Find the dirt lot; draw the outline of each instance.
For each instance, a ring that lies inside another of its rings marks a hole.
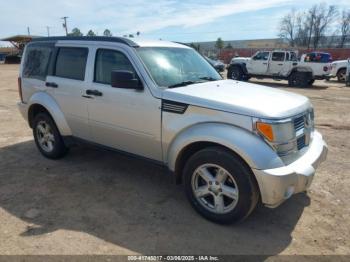
[[[350,254],[350,124],[350,89],[335,82],[317,81],[314,87],[309,89],[288,88],[286,82],[262,81],[252,81],[307,95],[315,106],[317,128],[321,131],[329,145],[329,158],[319,169],[309,193],[296,195],[277,209],[259,208],[243,223],[230,226],[220,226],[207,221],[196,214],[187,201],[181,187],[175,185],[173,178],[163,173],[161,168],[142,161],[128,158],[118,154],[88,147],[74,147],[66,158],[58,161],[51,161],[43,158],[35,147],[30,130],[16,109],[18,65],[0,65],[0,250],[0,254],[192,254],[330,254]]]

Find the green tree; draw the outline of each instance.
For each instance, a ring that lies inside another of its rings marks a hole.
[[[71,33],[68,34],[68,36],[83,36],[83,34],[80,30],[79,28],[73,28],[71,32]]]
[[[219,51],[219,55],[221,55],[221,50],[222,50],[224,46],[224,42],[221,38],[220,36],[216,41],[215,46]]]
[[[104,36],[111,37],[112,35],[111,31],[109,29],[105,29],[103,33]]]
[[[96,34],[91,30],[89,30],[87,34],[87,36],[96,36]]]
[[[228,43],[225,47],[225,49],[232,49],[233,48],[231,44],[232,43]]]

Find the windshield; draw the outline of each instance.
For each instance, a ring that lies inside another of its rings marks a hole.
[[[195,83],[209,81],[222,80],[221,76],[217,72],[202,56],[192,49],[186,48],[156,47],[145,47],[136,49],[157,85],[163,87],[173,87],[182,86]]]

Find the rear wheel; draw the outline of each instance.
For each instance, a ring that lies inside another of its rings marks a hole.
[[[315,80],[314,79],[310,79],[312,80],[309,80],[308,84],[311,86],[312,86]]]
[[[306,73],[302,72],[292,72],[288,79],[288,85],[292,87],[307,87],[312,79],[310,79]]]
[[[231,67],[228,71],[227,78],[230,79],[236,80],[240,81],[243,80],[244,76],[243,72],[241,68],[237,66],[235,66]]]
[[[184,185],[187,196],[190,202],[197,212],[209,220],[219,223],[233,223],[244,219],[253,211],[258,201],[259,194],[256,183],[250,170],[240,159],[221,147],[211,147],[202,150],[196,153],[190,158],[185,166],[184,173]]]
[[[57,127],[50,115],[46,113],[40,113],[35,116],[33,123],[33,133],[36,145],[41,153],[46,157],[52,159],[57,159],[62,157],[66,154],[68,149],[65,145]]]
[[[345,69],[340,69],[337,74],[338,83],[339,82],[345,82],[346,80],[346,69],[344,68]]]

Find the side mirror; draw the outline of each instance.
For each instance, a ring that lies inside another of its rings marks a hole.
[[[132,71],[122,70],[111,71],[111,86],[116,88],[135,89],[139,90],[143,90],[143,87],[140,81],[136,78],[134,73]]]

